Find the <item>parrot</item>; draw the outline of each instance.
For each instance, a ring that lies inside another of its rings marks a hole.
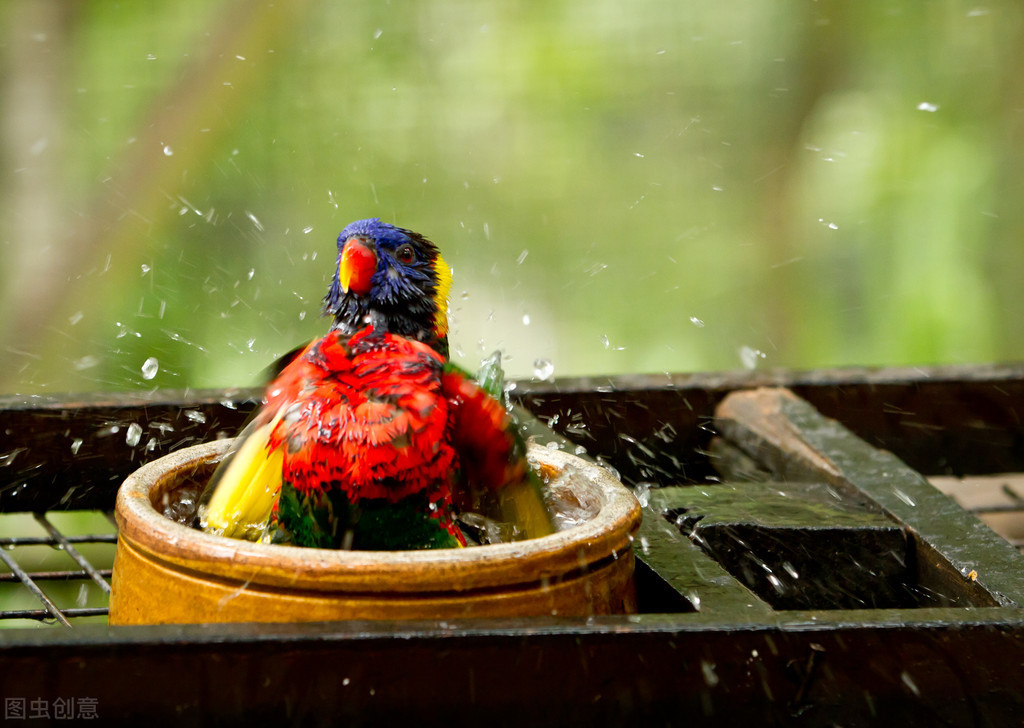
[[[213,475],[200,503],[200,527],[221,535],[302,546],[373,550],[395,550],[462,547],[468,544],[462,525],[494,524],[508,538],[534,538],[555,531],[539,479],[526,462],[526,448],[493,367],[481,384],[449,361],[447,307],[452,274],[436,246],[423,235],[373,219],[351,222],[337,238],[338,257],[323,311],[333,319],[329,332],[286,361],[266,390],[263,404]]]

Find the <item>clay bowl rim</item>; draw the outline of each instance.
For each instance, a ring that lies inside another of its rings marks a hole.
[[[571,465],[577,476],[596,487],[600,508],[597,514],[583,523],[548,536],[519,542],[450,549],[411,551],[348,551],[261,544],[204,533],[180,524],[157,512],[149,495],[181,473],[200,468],[226,451],[232,440],[219,440],[178,450],[146,464],[127,477],[118,492],[115,511],[121,541],[173,570],[188,572],[195,576],[263,586],[322,591],[401,592],[447,592],[561,580],[573,574],[596,570],[617,559],[627,557],[640,522],[640,505],[634,496],[605,469],[566,452],[530,444],[530,459],[562,470]]]

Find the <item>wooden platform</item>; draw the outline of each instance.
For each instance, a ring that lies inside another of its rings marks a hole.
[[[519,385],[520,402],[540,419],[531,434],[561,447],[581,448],[622,475],[649,504],[635,546],[641,614],[599,618],[114,628],[68,621],[72,627],[0,630],[0,684],[4,695],[51,701],[70,694],[94,698],[104,723],[203,721],[220,724],[260,721],[317,724],[413,721],[424,724],[559,725],[761,724],[810,726],[939,725],[1017,725],[1024,707],[1024,555],[975,516],[1017,539],[1019,478],[999,473],[1024,473],[1024,367],[639,377]],[[0,427],[6,434],[7,459],[0,471],[0,512],[47,511],[46,523],[57,523],[60,509],[109,509],[119,481],[140,463],[172,449],[233,431],[255,405],[254,391],[232,391],[10,400],[0,403]],[[134,424],[142,434],[133,447],[125,431]]]

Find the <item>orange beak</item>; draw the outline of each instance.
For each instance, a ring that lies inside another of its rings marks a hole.
[[[344,243],[339,264],[339,281],[342,287],[346,292],[350,291],[358,295],[367,295],[371,289],[371,279],[377,267],[377,258],[373,249],[363,240],[359,238],[350,238]]]

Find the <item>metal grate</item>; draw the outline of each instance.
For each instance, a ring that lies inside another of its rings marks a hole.
[[[30,623],[72,626],[72,621],[87,618],[106,619],[109,603],[111,570],[117,535],[112,513],[107,512],[44,513],[3,515],[3,532],[33,530],[40,535],[31,534],[0,537],[0,560],[8,571],[0,571],[0,627],[15,627]]]

